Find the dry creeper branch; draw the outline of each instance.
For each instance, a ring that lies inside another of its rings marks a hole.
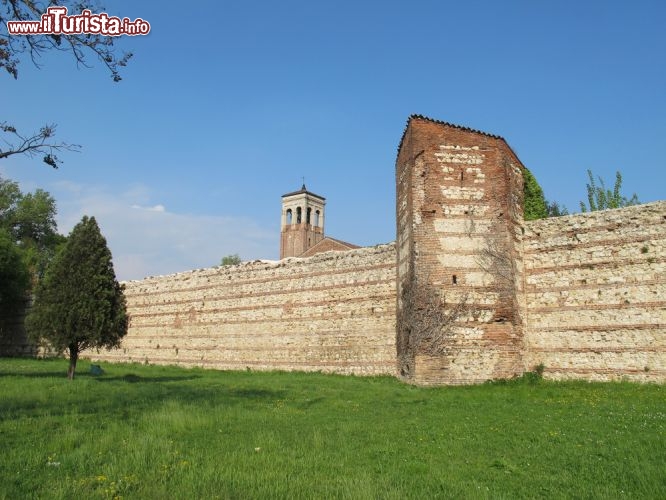
[[[446,354],[450,348],[450,342],[453,335],[453,327],[462,318],[471,313],[468,294],[463,295],[458,301],[450,302],[432,285],[426,279],[424,284],[419,284],[414,277],[403,287],[401,295],[402,306],[398,319],[398,349],[401,374],[408,375],[412,370],[413,362],[415,354],[422,354],[434,356]]]
[[[516,263],[511,252],[506,235],[501,232],[498,227],[491,227],[490,232],[484,238],[484,242],[479,255],[476,260],[478,266],[486,273],[492,277],[493,284],[491,285],[494,292],[498,295],[499,303],[510,303],[514,299],[516,286],[515,279],[517,271],[516,267]],[[506,319],[508,312],[500,312],[496,321],[501,321]]]

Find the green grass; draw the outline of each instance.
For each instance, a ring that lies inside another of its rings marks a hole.
[[[469,387],[417,388],[387,377],[365,378],[296,373],[224,372],[136,365],[104,365],[105,374],[96,378],[88,373],[89,363],[80,362],[76,380],[66,381],[66,361],[0,359],[0,498],[396,498],[666,498],[666,385],[562,383],[517,381]]]

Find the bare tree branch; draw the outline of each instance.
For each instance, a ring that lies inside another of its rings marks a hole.
[[[71,53],[78,66],[90,67],[90,57],[99,59],[110,73],[113,82],[121,81],[120,69],[126,66],[133,54],[129,53],[115,54],[114,37],[92,34],[81,34],[63,35],[51,34],[29,35],[9,35],[6,21],[30,21],[39,20],[48,7],[57,4],[67,6],[69,11],[79,13],[86,9],[95,12],[104,11],[103,7],[92,0],[84,0],[67,2],[23,0],[0,0],[0,69],[4,68],[14,79],[18,79],[18,66],[23,56],[29,56],[35,67],[40,68],[40,58],[46,53],[52,50]],[[19,154],[24,154],[30,157],[42,156],[42,160],[55,169],[61,162],[56,153],[63,151],[79,151],[81,146],[53,140],[56,125],[46,125],[37,132],[29,134],[19,133],[15,127],[5,122],[0,122],[0,132],[4,133],[0,138],[0,159]]]
[[[43,161],[54,168],[58,168],[58,164],[61,163],[56,154],[62,150],[80,152],[80,146],[63,142],[57,142],[53,140],[55,134],[56,124],[42,126],[39,131],[28,136],[25,136],[18,132],[15,127],[5,122],[0,122],[0,130],[3,134],[1,138],[2,142],[0,149],[0,160],[16,154],[24,154],[32,158],[38,155],[43,155]]]
[[[48,7],[55,2],[34,2],[30,0],[0,0],[1,5],[0,12],[0,68],[4,68],[13,78],[18,78],[18,66],[21,54],[28,53],[34,65],[39,67],[39,59],[45,52],[52,50],[71,52],[78,65],[89,67],[87,57],[90,53],[97,57],[109,71],[113,80],[117,82],[121,80],[120,69],[126,66],[133,53],[123,53],[119,55],[115,54],[114,38],[97,34],[83,34],[61,35],[48,34],[40,35],[14,36],[8,34],[6,21],[22,21],[38,20]],[[77,2],[71,2],[67,9],[72,12],[81,12],[86,9],[95,12],[103,11],[103,7],[90,0],[85,0]]]

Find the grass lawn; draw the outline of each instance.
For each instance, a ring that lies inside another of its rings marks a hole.
[[[225,372],[138,365],[104,365],[104,376],[89,375],[89,363],[80,361],[76,380],[66,381],[67,361],[0,359],[0,498],[357,498],[666,498],[666,386],[619,383],[594,384],[514,381],[469,387],[417,388],[386,377],[366,378],[297,373]]]

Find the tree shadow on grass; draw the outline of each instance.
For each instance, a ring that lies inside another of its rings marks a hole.
[[[99,382],[118,382],[118,381],[130,383],[154,383],[175,382],[191,380],[201,378],[201,375],[168,376],[144,377],[138,375],[130,374],[119,376],[113,376],[97,375],[82,371],[76,373],[74,382],[78,379],[88,378],[93,379]],[[35,372],[0,372],[0,378],[5,377],[38,378],[44,378],[67,379],[67,370],[61,371]]]
[[[34,378],[67,378],[67,373],[66,369],[62,371],[36,372],[25,372],[21,371],[11,372],[0,372],[0,378],[5,377],[11,377]],[[77,378],[79,375],[77,373]]]
[[[208,401],[227,401],[233,399],[258,400],[261,399],[278,399],[285,396],[285,391],[279,391],[268,389],[254,387],[242,388],[229,387],[223,384],[212,387],[182,386],[171,385],[170,396],[176,396],[189,402],[199,401],[203,402]],[[180,382],[204,378],[200,375],[166,376],[146,377],[130,373],[120,376],[100,376],[96,378],[97,382],[103,383],[124,382],[132,384],[153,383]]]
[[[96,375],[86,374],[89,376],[96,379],[100,383],[116,382],[139,383],[157,383],[176,382],[192,380],[202,378],[200,375],[170,376],[165,376],[145,377],[133,374],[128,374],[120,376],[112,376]]]
[[[240,387],[234,381],[216,380],[211,383],[198,374],[151,376],[141,376],[132,373],[112,376],[81,373],[69,384],[59,384],[53,390],[44,386],[44,391],[38,390],[32,398],[28,393],[17,397],[7,397],[0,405],[0,421],[14,418],[67,417],[90,417],[96,415],[101,419],[140,419],[145,412],[150,412],[167,403],[173,403],[184,406],[219,407],[245,407],[250,410],[254,407],[286,398],[289,391],[272,389],[258,384],[247,383]],[[47,379],[67,379],[62,372],[37,372],[0,373],[0,377],[9,375],[24,378]],[[78,378],[94,379],[95,383],[87,382],[79,386],[84,390],[68,391],[67,386],[76,389]]]

